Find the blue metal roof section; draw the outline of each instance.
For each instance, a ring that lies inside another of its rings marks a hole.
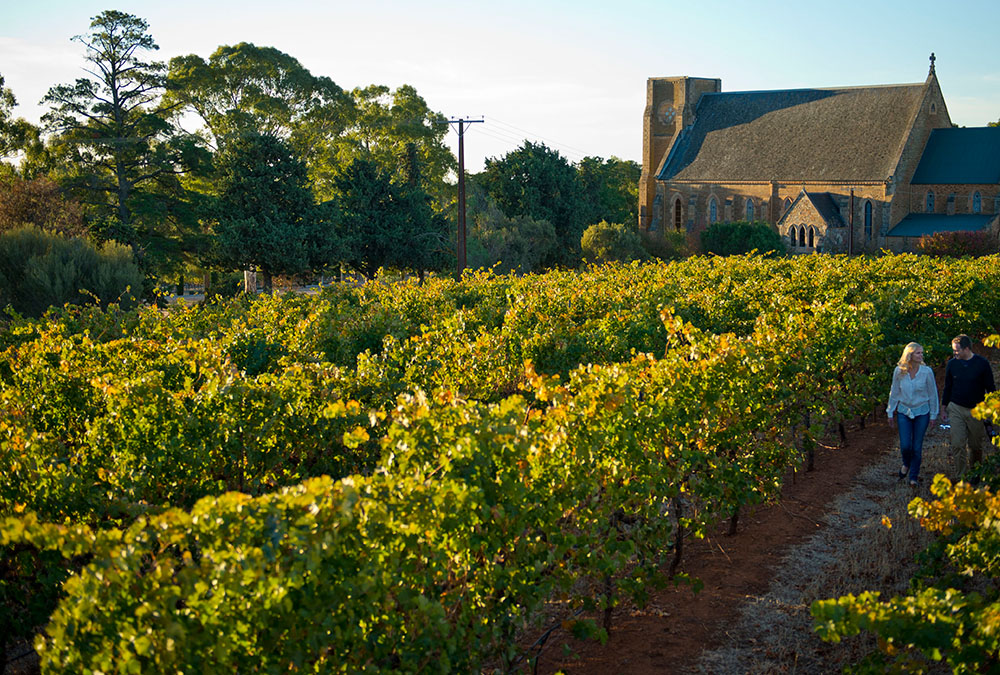
[[[970,231],[985,231],[997,216],[996,214],[958,214],[954,215],[936,214],[909,214],[886,234],[890,237],[918,237],[943,232]]]
[[[913,184],[1000,184],[1000,127],[934,129],[931,133],[911,182]]]

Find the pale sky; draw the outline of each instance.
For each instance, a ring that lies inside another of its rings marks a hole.
[[[467,169],[479,172],[486,157],[501,157],[528,139],[544,142],[574,162],[587,155],[641,161],[642,121],[647,77],[684,75],[722,79],[723,91],[849,86],[921,82],[927,77],[929,53],[936,52],[938,77],[953,121],[962,126],[981,126],[1000,118],[1000,55],[996,49],[1000,1],[854,0],[827,3],[766,1],[734,2],[508,0],[504,2],[371,0],[343,1],[177,0],[102,2],[87,0],[0,0],[0,72],[20,103],[14,114],[36,123],[44,110],[37,105],[49,87],[82,77],[83,47],[70,38],[87,32],[92,17],[109,8],[144,17],[160,49],[152,58],[166,61],[174,56],[194,53],[206,58],[219,46],[245,41],[287,52],[315,74],[328,76],[344,89],[377,84],[414,86],[431,109],[453,118],[486,118],[468,129],[465,145]],[[457,152],[457,137],[450,133],[450,143]]]

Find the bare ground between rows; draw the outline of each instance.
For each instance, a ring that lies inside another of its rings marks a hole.
[[[699,578],[705,586],[697,595],[687,586],[656,592],[645,609],[623,604],[615,610],[608,642],[603,645],[590,641],[578,641],[560,629],[552,635],[538,661],[537,672],[549,674],[562,671],[568,675],[679,673],[691,672],[703,651],[719,647],[726,641],[726,629],[737,621],[743,602],[766,592],[777,568],[791,548],[820,531],[822,517],[835,499],[850,488],[859,472],[868,465],[883,458],[896,441],[895,432],[881,419],[874,423],[869,420],[865,428],[849,430],[844,448],[818,448],[814,472],[801,471],[787,477],[780,501],[741,516],[737,534],[728,537],[724,528],[706,539],[686,543],[681,570]],[[567,657],[559,646],[566,645],[573,653]]]

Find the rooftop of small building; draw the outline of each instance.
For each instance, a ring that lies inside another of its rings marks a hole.
[[[971,128],[941,128],[932,131],[913,177],[911,184],[1000,184],[1000,127],[975,127]]]
[[[996,214],[922,214],[909,214],[886,234],[890,237],[917,237],[944,232],[971,231],[984,231],[988,229],[993,220],[997,218]]]

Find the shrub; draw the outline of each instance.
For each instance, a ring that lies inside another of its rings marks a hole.
[[[114,242],[105,243],[101,248],[82,238],[68,238],[31,227],[23,227],[0,234],[0,308],[10,305],[18,314],[40,317],[49,307],[98,301],[103,305],[113,302],[131,306],[142,287],[143,275],[134,262],[129,248]]]
[[[584,232],[581,239],[581,246],[583,258],[588,262],[599,263],[615,261],[624,262],[648,257],[638,233],[633,228],[626,225],[602,221],[588,227]]]
[[[721,255],[735,255],[744,254],[754,250],[761,254],[784,254],[786,249],[781,237],[772,226],[764,222],[735,221],[737,222],[716,222],[700,234],[703,252]]]
[[[655,232],[641,231],[640,236],[642,246],[649,255],[660,260],[676,260],[684,258],[691,254],[686,235],[680,232],[673,231]]]
[[[990,232],[955,231],[957,232],[943,232],[922,236],[919,240],[917,246],[918,251],[923,254],[938,257],[980,257],[993,254],[998,252],[998,243],[997,236]]]

